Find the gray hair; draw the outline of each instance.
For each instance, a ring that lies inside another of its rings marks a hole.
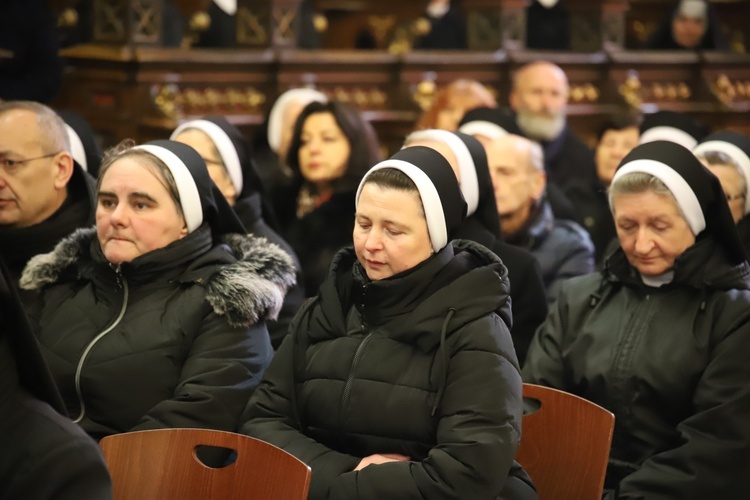
[[[609,206],[613,207],[614,197],[625,194],[636,194],[648,192],[667,197],[676,207],[680,215],[687,220],[682,209],[673,194],[662,180],[650,174],[641,172],[633,172],[624,175],[617,179],[615,183],[611,184],[608,190]]]
[[[31,101],[8,101],[0,103],[0,115],[13,111],[19,110],[33,112],[36,116],[39,136],[38,141],[43,150],[48,154],[56,153],[62,151],[70,153],[71,150],[69,138],[64,120],[54,111],[50,108],[42,104]]]

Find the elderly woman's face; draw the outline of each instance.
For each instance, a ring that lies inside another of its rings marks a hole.
[[[727,200],[735,225],[745,216],[746,184],[742,175],[731,165],[723,165],[718,164],[714,165],[706,165],[709,170],[718,178],[727,197]]]
[[[210,137],[201,131],[197,130],[188,130],[178,135],[174,140],[190,146],[198,152],[205,161],[210,177],[230,204],[234,206],[238,193],[233,183],[221,158],[217,153],[216,148]]]
[[[142,254],[164,247],[175,241],[184,237],[187,233],[186,224],[170,194],[163,179],[159,177],[157,171],[146,166],[132,158],[126,157],[115,161],[106,171],[99,187],[96,215],[97,236],[104,254],[108,261],[114,264],[131,261]]]
[[[630,263],[643,275],[656,276],[672,269],[676,258],[695,243],[695,237],[674,201],[667,196],[648,191],[640,193],[616,195],[613,200],[613,213],[620,245]]]
[[[361,191],[357,209],[353,235],[354,246],[357,257],[370,279],[377,280],[384,279],[409,269],[427,259],[433,252],[432,246],[419,194],[415,192],[409,192],[381,187],[372,183],[364,184]]]

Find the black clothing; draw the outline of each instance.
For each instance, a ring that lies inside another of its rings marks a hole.
[[[287,335],[290,323],[302,304],[305,297],[301,264],[296,254],[290,245],[266,223],[262,216],[261,199],[259,193],[254,193],[237,200],[234,206],[235,211],[249,233],[260,236],[277,245],[289,255],[293,261],[295,270],[295,285],[290,288],[285,295],[283,304],[279,313],[278,318],[274,321],[268,321],[267,325],[272,345],[274,350],[278,349],[283,339]]]
[[[9,273],[0,259],[0,442],[3,448],[0,454],[0,498],[30,498],[44,500],[112,499],[112,489],[106,465],[96,443],[65,416],[62,402],[32,333]]]
[[[737,225],[737,231],[743,248],[747,255],[750,255],[750,217],[746,216],[741,219]]]
[[[457,234],[457,238],[468,240],[481,244],[496,254],[501,260],[508,270],[512,315],[512,325],[510,329],[519,364],[523,366],[527,351],[536,330],[546,317],[548,310],[546,293],[539,264],[532,254],[523,249],[512,246],[495,237],[473,218],[469,217],[464,225]]]
[[[537,1],[533,1],[526,11],[526,48],[537,50],[570,50],[570,13],[562,0],[548,9]]]
[[[287,234],[287,240],[297,254],[301,262],[306,296],[311,296],[316,294],[327,273],[334,255],[343,247],[351,245],[355,218],[355,191],[334,193],[331,198],[300,219],[296,219],[292,222]],[[294,206],[295,199],[287,199],[286,202]]]
[[[565,193],[576,209],[576,219],[589,234],[594,245],[596,268],[601,269],[607,254],[607,249],[617,236],[614,220],[609,205],[607,192],[605,187],[598,181],[591,184],[585,184],[578,182],[571,183]]]
[[[94,223],[96,204],[95,181],[81,167],[76,165],[72,177],[68,184],[68,191],[66,200],[63,204],[55,213],[45,220],[35,225],[23,228],[13,228],[0,226],[0,255],[7,265],[12,276],[17,284],[23,270],[29,260],[36,255],[50,252],[58,242],[79,228],[89,226]]]
[[[84,149],[85,157],[85,165],[81,164],[84,169],[92,178],[97,179],[103,155],[103,151],[100,143],[89,123],[84,117],[74,112],[66,110],[57,110],[58,115],[64,120],[66,124],[72,128],[80,140]]]
[[[548,182],[554,183],[562,189],[566,188],[571,181],[592,181],[596,179],[596,166],[592,150],[583,142],[566,126],[557,138],[550,141],[540,141],[544,154],[545,168],[548,178]]]
[[[416,267],[382,281],[369,281],[350,247],[338,252],[319,294],[305,305],[247,409],[248,420],[240,431],[284,448],[311,466],[312,476],[309,498],[420,498],[496,498],[506,484],[528,482],[528,478],[513,460],[520,436],[521,388],[516,358],[507,328],[510,316],[506,270],[495,255],[475,243],[456,240]],[[377,453],[400,453],[412,460],[369,466],[357,472],[353,471],[362,458]]]
[[[459,7],[455,6],[457,0],[453,0],[449,9],[442,17],[433,17],[428,13],[424,14],[430,25],[430,31],[414,42],[414,49],[436,49],[440,50],[461,49],[468,49],[468,41],[466,20]]]
[[[26,0],[22,1],[4,0],[0,3],[0,100],[28,100],[48,103],[58,92],[61,86],[63,63],[58,54],[58,46],[55,21],[47,3],[41,0]]]
[[[644,498],[742,498],[750,487],[748,476],[750,429],[747,419],[750,408],[750,365],[746,360],[750,347],[750,269],[746,262],[732,267],[714,240],[705,237],[677,258],[673,282],[656,289],[645,286],[629,266],[622,250],[617,250],[602,272],[568,281],[531,346],[524,370],[524,380],[571,392],[611,410],[616,416],[606,487],[617,488],[617,498],[629,499]]]
[[[264,319],[275,314],[281,306],[284,291],[294,279],[290,256],[265,240],[245,235],[225,235],[215,244],[209,226],[204,226],[163,248],[151,251],[116,267],[106,261],[93,229],[80,230],[59,244],[54,253],[31,260],[20,282],[27,289],[41,291],[40,305],[34,312],[43,353],[57,382],[68,409],[90,435],[100,438],[114,433],[168,427],[194,427],[236,431],[240,414],[271,358],[272,351]]]

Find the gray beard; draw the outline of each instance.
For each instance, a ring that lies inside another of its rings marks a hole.
[[[542,141],[550,141],[558,137],[565,127],[566,119],[564,114],[552,117],[544,116],[538,116],[527,111],[521,110],[517,113],[517,124],[525,136],[533,140]]]

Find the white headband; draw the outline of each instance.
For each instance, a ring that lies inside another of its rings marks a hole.
[[[488,121],[480,120],[468,122],[461,126],[458,131],[472,136],[481,135],[493,141],[508,134],[508,131],[496,124]]]
[[[677,128],[669,126],[657,126],[646,130],[642,133],[639,140],[639,144],[643,144],[660,140],[664,140],[678,144],[690,150],[691,150],[697,145],[697,140],[692,136],[686,132]]]
[[[277,153],[281,145],[282,130],[284,114],[287,107],[294,102],[300,102],[305,106],[313,102],[327,103],[327,97],[322,93],[316,90],[308,88],[298,88],[286,91],[282,95],[278,97],[273,106],[269,115],[268,124],[267,137],[268,143],[272,150]]]
[[[188,231],[191,232],[200,227],[203,221],[203,213],[202,206],[196,183],[192,175],[182,160],[173,152],[163,147],[154,145],[143,145],[132,148],[136,150],[143,150],[155,156],[163,162],[171,172],[177,187],[180,199],[180,203],[185,219]]]
[[[750,184],[750,157],[742,149],[735,145],[725,141],[716,140],[714,141],[709,141],[698,144],[692,152],[697,156],[702,155],[708,152],[713,151],[721,152],[727,155],[738,164],[739,169],[745,180],[746,187],[745,192],[745,203],[744,214],[750,213],[750,196],[747,196],[748,192],[748,184]]]
[[[216,5],[224,12],[228,15],[232,16],[236,14],[237,10],[237,0],[213,0]]]
[[[372,167],[363,178],[357,190],[355,201],[355,209],[358,205],[360,194],[367,178],[374,171],[386,168],[394,168],[406,174],[416,185],[422,202],[431,241],[434,251],[437,252],[448,243],[448,236],[442,202],[436,188],[427,174],[422,170],[413,164],[402,160],[394,159],[389,159],[381,162]]]
[[[181,124],[171,135],[169,140],[174,140],[181,133],[187,129],[194,128],[202,131],[210,138],[216,147],[226,168],[228,174],[237,192],[240,193],[243,187],[243,178],[241,164],[240,160],[234,145],[229,137],[221,127],[211,121],[205,120],[195,120]]]
[[[87,158],[86,159],[85,149],[79,136],[75,130],[69,125],[65,123],[66,130],[69,138],[71,152],[71,155],[76,162],[82,167],[84,171],[88,171]]]
[[[695,236],[701,233],[706,228],[706,222],[699,202],[694,192],[685,179],[667,164],[655,160],[645,159],[638,159],[630,162],[617,169],[612,181],[613,186],[625,175],[632,173],[644,173],[652,175],[662,181],[673,195],[682,211],[689,226]]]
[[[426,130],[422,130],[411,133],[405,140],[404,147],[408,147],[412,143],[418,141],[430,140],[446,144],[456,156],[460,177],[459,185],[462,193],[467,204],[467,216],[473,215],[478,207],[479,195],[479,190],[478,181],[475,164],[468,148],[461,138],[452,132],[436,129],[430,129]]]
[[[707,4],[702,0],[682,0],[678,10],[679,14],[686,17],[694,19],[705,19],[707,15]]]

